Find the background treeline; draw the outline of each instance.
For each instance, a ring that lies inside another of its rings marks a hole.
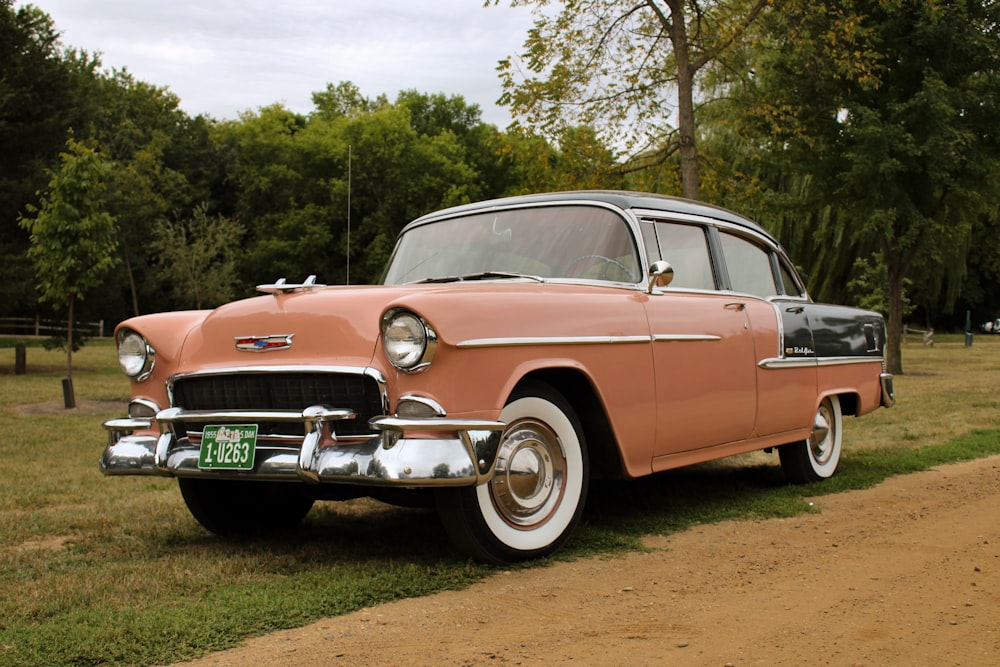
[[[687,193],[750,215],[777,234],[803,270],[814,298],[882,308],[898,298],[913,324],[961,330],[969,309],[975,324],[1000,315],[1000,229],[996,215],[1000,193],[1000,112],[998,8],[992,0],[941,3],[953,14],[934,18],[925,2],[858,0],[833,8],[802,2],[669,2],[673,30],[687,6],[692,51],[714,13],[722,17],[693,78],[697,132],[686,140],[673,129],[674,112],[645,90],[657,123],[621,108],[619,120],[644,129],[647,142],[634,142],[600,114],[570,117],[548,102],[567,98],[554,78],[532,78],[531,66],[566,74],[530,40],[566,41],[572,36],[540,26],[528,39],[522,68],[507,63],[504,100],[521,121],[504,130],[483,122],[478,108],[461,97],[408,90],[371,99],[347,81],[313,93],[314,109],[302,115],[274,103],[226,120],[186,115],[170,90],[103,67],[98,57],[60,43],[58,28],[41,8],[0,2],[0,317],[54,314],[40,298],[26,222],[37,214],[54,182],[83,154],[100,162],[101,191],[94,206],[113,217],[117,239],[114,267],[77,307],[76,319],[116,321],[141,312],[207,307],[254,293],[254,286],[283,276],[296,281],[314,272],[325,284],[376,282],[402,225],[421,214],[449,205],[519,193],[582,188],[625,188],[672,194]],[[579,85],[601,100],[613,99],[593,85]],[[719,40],[717,35],[738,29],[738,39]],[[701,169],[693,190],[691,165]],[[587,6],[624,4],[608,0]]]

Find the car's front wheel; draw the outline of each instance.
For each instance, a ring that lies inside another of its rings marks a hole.
[[[179,478],[178,483],[183,498],[191,514],[203,527],[216,534],[223,536],[266,535],[291,530],[297,526],[313,506],[314,500],[294,484],[237,480],[221,480],[197,478]]]
[[[459,548],[478,560],[498,564],[514,562],[551,554],[562,546],[578,524],[585,502],[589,478],[587,449],[581,425],[572,408],[562,395],[544,383],[530,383],[518,389],[501,412],[500,419],[507,425],[501,437],[495,473],[490,481],[480,486],[438,490],[436,496],[438,512],[449,535]]]
[[[814,417],[812,432],[807,440],[785,445],[778,448],[781,465],[787,480],[796,484],[809,483],[831,477],[836,471],[842,451],[843,421],[839,398],[835,395],[825,397],[821,402]]]

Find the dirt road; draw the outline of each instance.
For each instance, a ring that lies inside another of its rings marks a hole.
[[[468,589],[385,605],[259,638],[191,664],[206,667],[279,664],[285,667],[344,666],[615,665],[753,666],[796,665],[874,666],[891,665],[1000,665],[1000,456],[889,480],[876,488],[815,499],[821,512],[791,519],[727,523],[700,527],[670,537],[649,539],[650,552],[611,559],[589,559],[526,571],[502,572]]]

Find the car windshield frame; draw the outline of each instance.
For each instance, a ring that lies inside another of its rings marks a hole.
[[[517,207],[479,211],[427,221],[406,229],[399,239],[381,280],[382,284],[436,283],[474,280],[508,280],[522,277],[534,280],[598,281],[632,285],[641,282],[643,269],[635,230],[617,209],[583,202],[545,206]]]

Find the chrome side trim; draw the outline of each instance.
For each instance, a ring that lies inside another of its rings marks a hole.
[[[877,363],[881,365],[882,357],[844,357],[806,358],[769,358],[761,360],[758,364],[759,368],[768,369],[813,367],[849,365],[856,364]]]
[[[720,341],[721,337],[717,335],[707,334],[654,334],[652,338],[654,342],[678,342],[701,341]]]
[[[773,370],[774,369],[786,369],[794,368],[817,367],[817,360],[814,358],[767,358],[758,362],[758,366],[763,369]]]
[[[863,357],[843,356],[841,357],[822,357],[817,359],[817,366],[830,366],[856,364],[877,363],[881,366],[882,362],[882,357]]]
[[[456,347],[465,349],[472,348],[507,347],[516,346],[569,345],[635,344],[640,343],[647,343],[651,341],[651,337],[647,335],[637,336],[590,336],[568,337],[515,337],[472,339],[458,342]]]

